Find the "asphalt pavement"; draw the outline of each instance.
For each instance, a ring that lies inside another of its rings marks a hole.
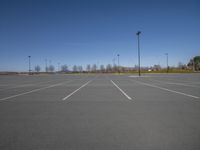
[[[143,74],[140,78],[136,75],[83,74],[79,75],[37,75],[0,76],[0,150],[86,150],[183,150],[200,150],[200,74],[196,73],[194,74]]]

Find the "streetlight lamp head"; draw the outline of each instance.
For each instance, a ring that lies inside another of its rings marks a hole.
[[[141,31],[139,31],[135,34],[137,35],[141,34]]]

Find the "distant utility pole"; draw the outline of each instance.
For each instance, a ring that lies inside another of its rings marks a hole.
[[[167,74],[169,72],[168,59],[168,53],[165,53],[166,57],[167,69]]]
[[[121,55],[117,54],[118,58],[118,73],[120,73],[120,71],[119,66],[120,68],[119,63],[119,56]]]
[[[29,76],[31,73],[31,56],[28,56],[29,60]]]
[[[141,31],[139,31],[135,34],[138,36],[138,70],[139,76],[141,76],[140,65],[140,40],[139,36],[141,33]]]

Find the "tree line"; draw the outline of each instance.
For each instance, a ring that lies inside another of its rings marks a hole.
[[[84,70],[83,66],[79,65],[73,65],[70,70],[67,64],[63,65],[59,68],[58,67],[57,71],[53,65],[51,65],[47,67],[45,67],[45,72],[56,72],[54,71],[64,73],[72,72],[77,73],[86,72],[90,73],[91,71],[91,73],[102,72],[102,73],[109,72],[116,72],[120,70],[123,70],[122,67],[119,66],[119,67],[115,65],[112,66],[111,64],[107,64],[106,66],[102,65],[98,66],[97,64],[90,65],[89,63],[85,68]],[[36,65],[34,69],[35,72],[39,72],[41,71],[41,67],[38,65]]]
[[[52,65],[45,67],[45,72],[49,72],[51,73],[57,71],[55,72],[64,73],[106,73],[125,72],[133,72],[138,70],[138,68],[137,66],[133,67],[129,67],[117,66],[116,64],[110,65],[112,64],[103,65],[103,64],[99,66],[96,64],[91,65],[89,64],[84,68],[80,65],[73,65],[70,70],[67,64],[63,65],[56,70],[54,66]],[[169,67],[172,69],[187,70],[200,71],[200,56],[195,56],[194,58],[190,59],[190,61],[186,64],[184,64],[180,62],[178,63],[177,67]],[[159,65],[155,65],[151,67],[143,67],[140,69],[145,70],[158,71],[164,69]],[[38,65],[36,65],[34,69],[35,69],[35,72],[39,72],[41,71],[41,67]]]

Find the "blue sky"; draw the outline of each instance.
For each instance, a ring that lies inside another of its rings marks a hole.
[[[88,64],[113,64],[113,58],[117,59],[117,54],[120,54],[120,64],[124,66],[133,66],[137,65],[137,38],[135,33],[139,30],[142,31],[141,38],[141,66],[150,66],[155,64],[159,64],[164,67],[166,66],[166,58],[165,53],[169,53],[169,65],[176,66],[178,62],[187,63],[192,56],[200,55],[200,0],[119,0],[30,0],[0,0],[0,71],[28,71],[28,55],[31,55],[32,69],[35,65],[39,65],[44,69],[46,59],[57,68],[58,63],[73,66],[73,64],[86,66]]]

